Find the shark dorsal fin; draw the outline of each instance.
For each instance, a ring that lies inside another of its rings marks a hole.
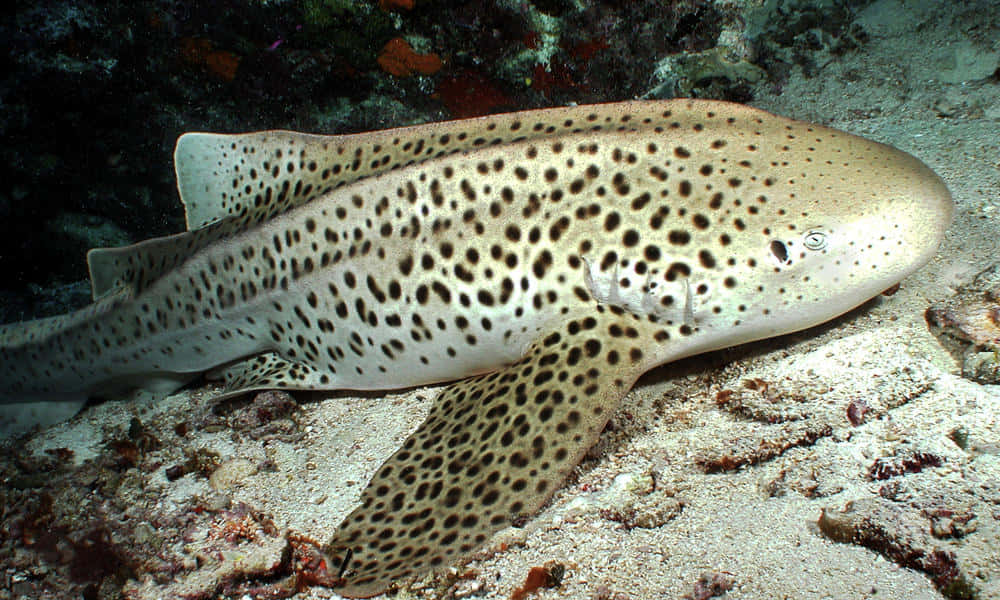
[[[186,133],[179,138],[174,155],[178,189],[185,207],[188,230],[193,231],[222,220],[232,219],[245,225],[259,223],[350,183],[443,156],[516,141],[552,138],[575,132],[651,129],[665,129],[671,126],[674,116],[654,103],[620,103],[611,111],[598,112],[592,107],[566,107],[488,116],[475,119],[439,122],[361,134],[317,135],[280,130],[263,131],[243,134]]]
[[[188,230],[193,231],[226,219],[241,221],[261,222],[292,207],[303,204],[350,180],[342,175],[343,168],[337,159],[336,150],[330,155],[331,141],[339,136],[323,136],[284,131],[264,131],[237,135],[203,133],[186,133],[178,139],[174,156],[178,190],[185,209]]]
[[[181,233],[147,240],[127,246],[110,248],[94,248],[88,252],[87,258],[94,301],[121,290],[129,290],[132,294],[136,294],[169,269],[173,268],[192,254],[195,249],[204,247],[207,232],[196,235],[190,232]]]

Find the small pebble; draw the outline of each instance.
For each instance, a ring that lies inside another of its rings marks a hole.
[[[236,458],[223,463],[209,476],[209,483],[214,490],[225,490],[233,487],[242,480],[257,473],[257,467],[252,461],[240,458]]]

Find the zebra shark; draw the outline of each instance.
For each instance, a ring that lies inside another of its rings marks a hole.
[[[49,400],[143,388],[166,394],[204,374],[222,381],[221,397],[261,389],[385,390],[460,379],[440,392],[425,422],[378,471],[325,550],[341,595],[374,596],[401,579],[453,561],[483,544],[493,532],[539,509],[592,445],[619,401],[644,371],[682,357],[808,328],[848,311],[899,282],[932,258],[952,217],[953,202],[942,180],[917,159],[897,149],[840,131],[725,102],[671,99],[527,111],[353,135],[319,136],[278,130],[232,135],[187,133],[177,141],[174,166],[189,229],[185,233],[88,253],[94,303],[76,313],[0,328],[0,400]]]

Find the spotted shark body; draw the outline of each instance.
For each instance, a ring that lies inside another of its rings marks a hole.
[[[356,508],[325,549],[343,595],[372,596],[402,578],[452,561],[484,543],[492,532],[540,508],[596,439],[620,399],[644,370],[685,356],[802,329],[837,316],[892,286],[932,257],[952,216],[952,200],[940,179],[917,159],[890,147],[835,130],[724,102],[679,100],[623,103],[530,111],[348,136],[316,136],[276,131],[238,135],[184,134],[175,154],[179,190],[187,211],[189,231],[124,248],[93,250],[89,256],[95,303],[71,315],[0,328],[0,398],[8,401],[110,392],[136,386],[169,391],[205,372],[224,381],[224,395],[260,389],[388,389],[459,379],[440,393],[425,422],[377,472]]]

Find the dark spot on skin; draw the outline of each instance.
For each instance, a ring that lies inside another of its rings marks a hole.
[[[691,272],[690,268],[686,263],[676,262],[672,263],[665,275],[665,279],[668,281],[673,281],[680,277],[688,277]]]
[[[600,267],[602,271],[606,271],[613,265],[618,261],[618,255],[613,251],[609,251],[604,257],[600,263]]]
[[[604,229],[609,232],[617,228],[620,223],[620,215],[616,212],[611,212],[606,216],[604,225]]]
[[[668,235],[668,239],[671,244],[678,245],[685,245],[689,243],[691,238],[690,234],[686,231],[682,230],[671,230]]]
[[[569,217],[563,216],[555,223],[550,227],[549,236],[552,241],[557,241],[570,225]]]
[[[640,210],[646,206],[651,200],[651,196],[648,192],[640,195],[633,199],[631,206],[633,210]]]
[[[484,290],[480,290],[477,295],[479,303],[485,306],[493,306],[495,302],[493,295],[488,292]]]
[[[716,261],[713,255],[707,250],[701,250],[698,254],[700,263],[704,267],[708,269],[714,268],[716,265]]]

